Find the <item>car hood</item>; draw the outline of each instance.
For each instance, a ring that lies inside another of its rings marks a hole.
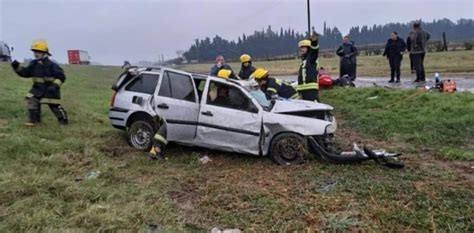
[[[332,106],[326,104],[308,101],[298,100],[276,100],[271,112],[276,113],[302,112],[303,111],[325,110],[333,110]]]

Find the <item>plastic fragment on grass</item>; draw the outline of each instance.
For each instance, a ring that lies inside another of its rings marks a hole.
[[[216,227],[215,227],[211,229],[210,233],[240,233],[243,232],[239,229],[226,229],[222,230]]]
[[[92,171],[88,173],[87,174],[85,178],[88,179],[94,179],[98,178],[101,172],[99,171]]]
[[[325,193],[330,191],[336,187],[337,183],[337,182],[330,180],[324,182],[319,190],[319,192]]]
[[[212,162],[212,161],[208,156],[204,156],[200,158],[199,161],[201,164],[206,164],[210,162]]]

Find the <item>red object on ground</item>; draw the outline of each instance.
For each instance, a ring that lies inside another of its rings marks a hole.
[[[88,51],[78,50],[69,50],[67,51],[68,55],[68,58],[69,64],[86,64],[86,65],[90,64],[90,58],[87,52]]]
[[[319,77],[319,84],[320,88],[331,88],[333,85],[333,81],[330,75],[324,74]]]

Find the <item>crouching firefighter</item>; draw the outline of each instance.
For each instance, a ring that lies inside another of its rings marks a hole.
[[[167,159],[164,154],[163,151],[164,147],[168,144],[167,137],[167,129],[166,125],[160,117],[156,116],[154,120],[155,121],[155,125],[159,126],[152,140],[152,147],[149,153],[151,159],[156,160],[165,160]]]
[[[298,45],[299,46],[302,60],[298,73],[298,83],[297,90],[303,100],[314,101],[319,101],[319,92],[318,71],[317,67],[319,51],[319,44],[318,39],[319,37],[317,33],[313,31],[310,39],[306,39],[299,42]]]
[[[260,89],[265,93],[267,99],[275,99],[279,97],[287,99],[299,99],[299,96],[296,90],[289,84],[277,79],[269,77],[269,71],[261,68],[259,68],[253,73],[254,78],[258,84]]]
[[[11,66],[18,75],[25,78],[31,78],[33,82],[33,86],[26,97],[29,115],[29,121],[24,125],[33,126],[41,122],[41,104],[47,104],[57,118],[60,124],[67,125],[68,121],[67,113],[60,104],[61,95],[60,94],[60,88],[66,79],[64,72],[60,66],[49,59],[50,54],[47,43],[41,40],[33,42],[31,49],[34,54],[34,60],[30,62],[28,66],[24,67],[16,60],[11,63]]]

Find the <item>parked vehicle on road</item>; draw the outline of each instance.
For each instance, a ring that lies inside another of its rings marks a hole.
[[[69,50],[67,51],[68,55],[68,58],[69,64],[90,65],[90,57],[87,51],[81,50]]]
[[[219,150],[271,157],[277,164],[294,164],[301,163],[310,152],[309,141],[316,141],[330,151],[337,126],[335,117],[330,112],[334,109],[327,104],[298,100],[288,100],[282,99],[270,101],[266,99],[265,94],[253,85],[252,81],[240,81],[184,72],[179,70],[162,67],[156,68],[131,68],[121,75],[113,87],[114,92],[109,115],[112,125],[116,128],[126,130],[130,145],[138,149],[147,150],[151,147],[151,140],[158,127],[157,119],[161,118],[166,125],[168,141],[190,146],[196,146]]]
[[[11,57],[11,53],[13,50],[13,48],[8,46],[8,44],[2,41],[0,41],[0,62],[10,62],[12,61]]]

